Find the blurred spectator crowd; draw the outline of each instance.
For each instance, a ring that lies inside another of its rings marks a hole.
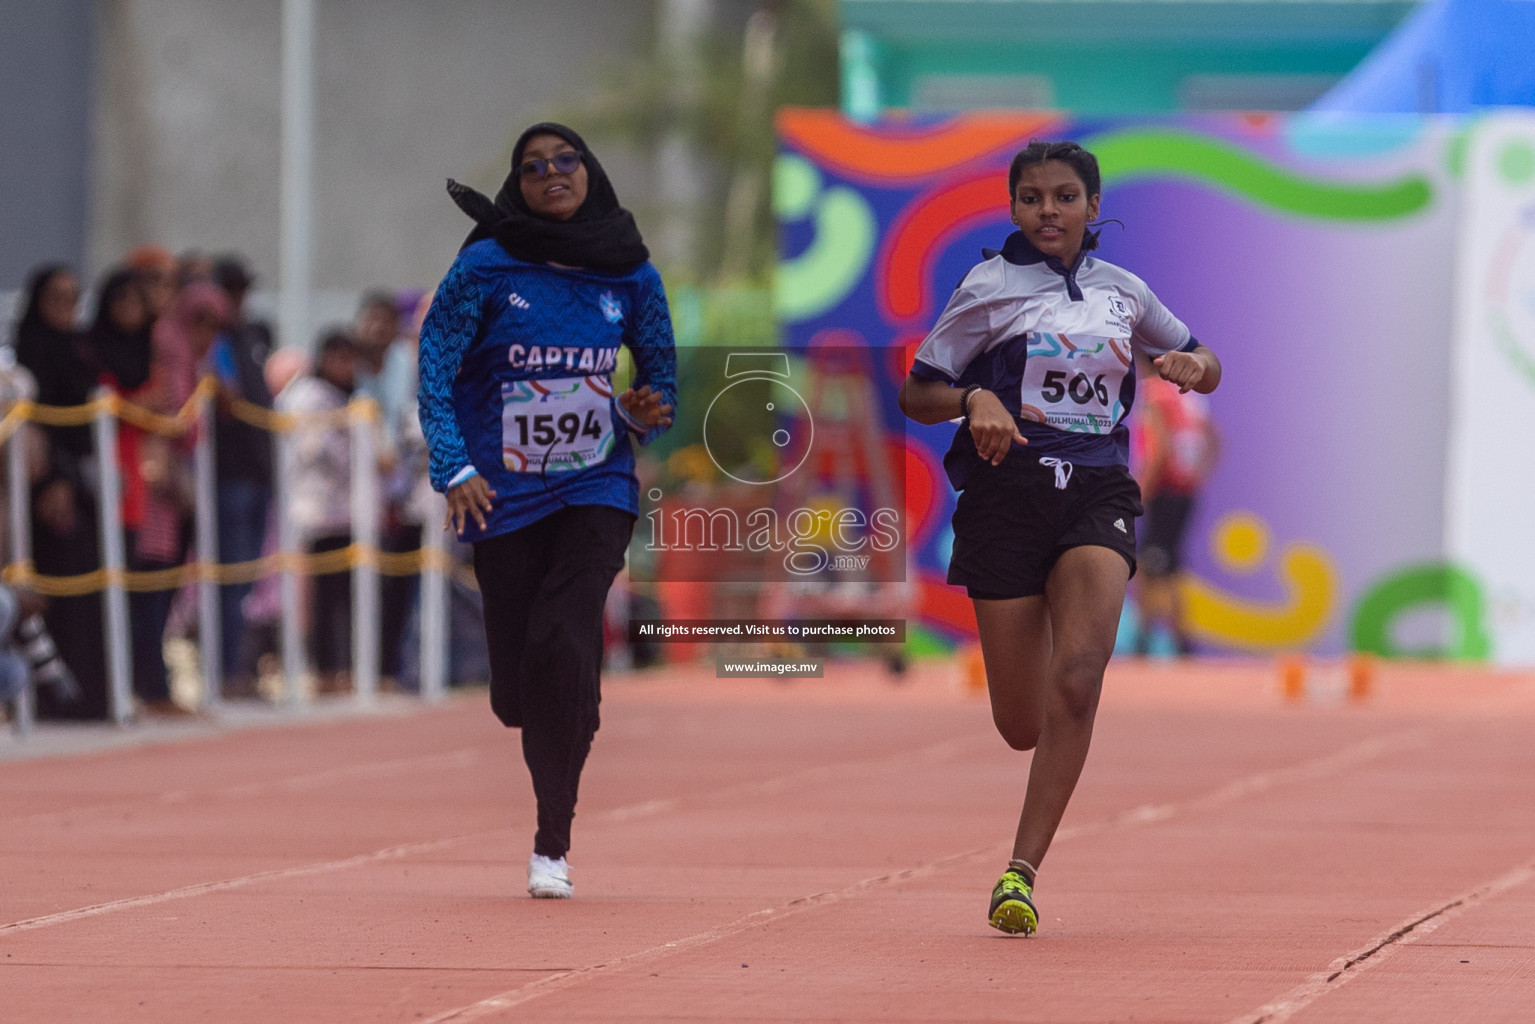
[[[246,310],[255,276],[240,255],[181,254],[145,244],[103,275],[84,304],[80,277],[67,266],[49,263],[33,270],[18,303],[10,347],[0,347],[0,410],[23,398],[48,406],[82,406],[106,387],[138,407],[171,416],[183,408],[205,377],[216,381],[214,429],[219,563],[246,563],[277,550],[277,510],[274,505],[277,446],[269,410],[295,415],[283,490],[304,551],[313,555],[351,545],[351,432],[342,416],[311,416],[345,408],[354,396],[369,396],[380,408],[374,436],[382,501],[381,550],[401,554],[421,547],[423,522],[433,519],[426,453],[416,412],[417,338],[431,295],[417,291],[369,291],[350,324],[327,328],[312,347],[305,339],[275,339],[272,328]],[[6,564],[30,559],[41,576],[77,576],[102,567],[99,510],[102,457],[117,461],[128,571],[174,569],[188,560],[194,533],[194,432],[176,436],[148,430],[123,419],[115,452],[97,452],[92,426],[26,425],[13,442],[25,445],[31,521],[31,552],[4,552]],[[92,592],[45,601],[15,585],[0,590],[0,644],[33,670],[39,717],[96,719],[108,717],[107,653],[102,594]],[[277,656],[281,607],[277,576],[220,587],[221,651],[200,650],[201,659],[219,657],[224,698],[275,699],[282,683]],[[145,715],[188,715],[189,699],[173,685],[177,643],[195,639],[196,616],[189,589],[129,589],[135,709]],[[351,689],[351,573],[344,569],[307,576],[302,617],[316,692],[339,693]],[[385,575],[381,583],[381,687],[411,690],[419,681],[419,586],[415,575]],[[483,680],[474,652],[474,595],[455,585],[453,681]],[[0,670],[0,702],[11,675]]]

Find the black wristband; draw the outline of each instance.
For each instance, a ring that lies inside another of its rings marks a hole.
[[[964,388],[961,394],[961,409],[962,415],[965,420],[969,420],[969,402],[971,397],[976,391],[983,390],[981,385],[973,383]]]

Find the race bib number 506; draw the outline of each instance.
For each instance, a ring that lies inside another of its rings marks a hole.
[[[1032,332],[1027,337],[1027,354],[1021,386],[1021,416],[1067,431],[1096,434],[1107,434],[1125,414],[1120,397],[1122,382],[1132,363],[1129,339]]]
[[[611,381],[604,375],[503,383],[503,463],[510,471],[548,473],[578,471],[606,459],[614,444]]]

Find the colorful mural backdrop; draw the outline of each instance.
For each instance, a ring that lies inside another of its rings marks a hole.
[[[1450,119],[1389,118],[1366,120],[1269,115],[1092,120],[1007,112],[857,125],[830,111],[781,111],[774,196],[783,236],[776,309],[790,341],[803,345],[829,330],[897,353],[885,367],[886,423],[896,424],[895,392],[914,350],[964,273],[1008,234],[1006,168],[1013,153],[1032,138],[1078,140],[1098,155],[1104,174],[1102,215],[1123,222],[1104,226],[1100,255],[1137,273],[1223,359],[1226,379],[1211,404],[1222,438],[1222,457],[1190,529],[1188,606],[1196,635],[1207,649],[1255,652],[1362,648],[1383,653],[1483,658],[1490,652],[1477,573],[1445,559],[1445,493],[1457,200],[1465,145],[1463,126]],[[944,583],[954,499],[938,463],[954,428],[908,425],[908,486],[922,623],[953,638],[972,628],[967,600]]]

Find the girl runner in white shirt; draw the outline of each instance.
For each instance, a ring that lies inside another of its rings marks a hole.
[[[1031,142],[1011,163],[1008,184],[1012,219],[1019,229],[966,276],[920,349],[899,400],[908,417],[927,424],[965,418],[944,461],[958,496],[949,583],[966,586],[975,608],[996,727],[1011,747],[1035,751],[1010,865],[993,890],[988,923],[1004,931],[1032,933],[1039,923],[1032,897],[1036,870],[1047,851],[1085,763],[1105,667],[1112,652],[1127,583],[1135,568],[1134,524],[1141,511],[1138,487],[1127,470],[1128,438],[1123,420],[1134,400],[1133,351],[1149,355],[1160,376],[1186,390],[1212,392],[1221,380],[1221,364],[1134,274],[1087,255],[1098,241],[1087,225],[1098,217],[1101,181],[1096,158],[1073,142]]]

